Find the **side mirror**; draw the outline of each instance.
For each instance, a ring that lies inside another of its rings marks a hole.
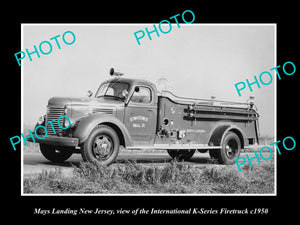
[[[114,73],[114,69],[112,67],[109,72],[110,75],[112,76]]]
[[[93,94],[94,93],[90,90],[88,90],[87,95],[89,97],[91,97]]]

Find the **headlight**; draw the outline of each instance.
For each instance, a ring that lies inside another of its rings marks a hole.
[[[69,118],[68,120],[65,116],[64,121],[63,127],[64,125],[65,129],[66,127],[70,127],[71,124],[70,123]]]
[[[61,116],[58,120],[59,124],[60,124],[60,128],[65,129],[69,128],[70,127],[72,122],[69,117],[68,117],[65,115]]]
[[[38,119],[37,124],[40,125],[45,123],[45,114],[44,116],[40,116]]]

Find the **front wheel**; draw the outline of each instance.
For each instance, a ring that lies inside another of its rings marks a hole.
[[[116,133],[111,127],[104,125],[99,125],[93,129],[88,138],[81,146],[81,154],[84,161],[91,161],[89,162],[97,161],[101,163],[103,165],[110,165],[115,160],[118,155],[119,151],[119,147],[120,147],[118,135]]]
[[[40,150],[43,156],[50,161],[59,163],[63,162],[69,158],[70,158],[73,153],[73,149],[72,148],[64,147],[66,148],[61,147],[59,148],[57,147],[44,144],[39,144],[40,146]]]

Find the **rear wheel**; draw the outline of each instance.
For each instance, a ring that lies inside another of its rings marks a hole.
[[[110,127],[105,125],[99,125],[93,129],[85,143],[82,144],[81,149],[82,158],[86,161],[91,161],[89,162],[97,161],[104,165],[108,165],[112,163],[116,158],[118,156],[120,144],[119,145],[119,140],[118,136],[114,130]]]
[[[191,159],[195,152],[196,151],[191,149],[189,150],[167,150],[168,154],[173,158],[177,158],[179,160],[186,160],[184,161]]]
[[[40,145],[40,149],[43,156],[50,161],[55,162],[63,162],[69,158],[70,158],[73,153],[73,148],[67,147],[57,147],[49,145],[43,144],[38,144]]]
[[[219,162],[223,164],[231,165],[235,163],[235,159],[239,157],[240,156],[241,148],[241,142],[238,136],[233,132],[228,132],[225,136],[222,143],[221,150],[217,151],[217,155],[216,155]]]

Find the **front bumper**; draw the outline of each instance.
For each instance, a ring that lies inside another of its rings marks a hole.
[[[62,137],[49,135],[46,138],[42,139],[35,138],[35,141],[31,140],[33,139],[31,138],[27,140],[31,142],[39,143],[56,146],[65,146],[74,147],[79,145],[79,139],[77,138],[66,137]]]

